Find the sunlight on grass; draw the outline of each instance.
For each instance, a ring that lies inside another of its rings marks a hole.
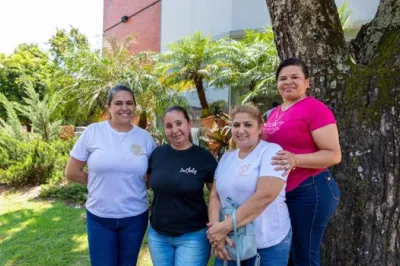
[[[1,246],[0,253],[0,265],[19,265],[23,266],[28,265],[90,265],[87,248],[86,235],[86,228],[80,216],[85,210],[71,208],[60,202],[46,201],[35,200],[23,193],[15,192],[17,193],[0,194],[0,242]]]
[[[88,248],[87,237],[86,233],[79,235],[74,235],[71,240],[75,242],[75,247],[70,251],[75,252],[80,252],[87,251]]]
[[[19,224],[16,228],[15,224],[12,228],[5,232],[5,237],[1,239],[0,244],[3,242],[8,240],[14,236],[12,235],[16,235],[15,234],[20,232],[25,229],[34,222],[34,219],[30,219],[26,221]],[[15,217],[18,218],[20,217]]]
[[[138,265],[143,266],[151,266],[153,265],[151,260],[150,253],[147,247],[147,245],[146,244],[144,248],[143,245],[139,254],[138,261]]]
[[[0,194],[0,265],[13,266],[43,265],[50,266],[90,266],[86,229],[85,223],[81,216],[85,213],[85,209],[79,209],[70,207],[61,202],[55,201],[47,201],[35,200],[23,193],[11,193],[7,194]],[[147,232],[139,255],[137,266],[152,266],[150,254],[147,244]],[[209,266],[214,265],[210,259]]]

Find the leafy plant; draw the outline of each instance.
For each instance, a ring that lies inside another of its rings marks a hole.
[[[233,90],[240,90],[245,89],[246,93],[240,97],[240,102],[243,104],[250,101],[254,101],[257,96],[262,95],[273,95],[276,93],[275,84],[275,70],[280,61],[277,52],[274,41],[274,36],[271,28],[267,28],[262,32],[258,32],[250,30],[246,32],[245,36],[241,41],[231,40],[222,40],[218,47],[220,56],[219,60],[223,61],[224,68],[222,68],[218,75],[214,77],[210,83],[222,86],[227,85],[231,86]]]
[[[24,138],[24,133],[21,128],[21,124],[19,120],[18,116],[15,110],[15,106],[13,102],[8,101],[4,94],[0,93],[0,102],[4,107],[6,111],[7,118],[8,119],[4,120],[0,117],[0,130],[19,140],[25,139]]]
[[[213,154],[218,160],[222,156],[225,151],[236,147],[236,145],[232,138],[232,124],[231,126],[232,120],[229,114],[223,113],[219,113],[221,114],[214,116],[217,121],[212,128],[207,130],[212,134],[208,134],[205,136],[200,137],[209,143],[215,143],[219,145],[213,153]]]
[[[0,160],[0,184],[22,185],[33,184],[56,183],[62,179],[65,166],[69,156],[68,154],[74,141],[72,140],[64,142],[60,140],[50,143],[44,141],[36,135],[32,135],[28,138],[24,140],[19,140],[12,137],[3,132],[0,132],[0,156],[3,160]]]
[[[51,185],[42,185],[41,188],[40,197],[45,198],[49,198],[58,199],[66,202],[71,204],[75,204],[80,206],[84,205],[87,199],[87,195],[88,191],[86,186],[77,183],[69,182],[60,183]]]
[[[219,56],[218,49],[219,42],[217,41],[212,42],[210,37],[205,37],[198,32],[188,37],[184,38],[177,42],[170,45],[170,51],[164,52],[155,57],[157,70],[160,74],[162,84],[167,87],[180,91],[189,90],[195,88],[197,92],[200,103],[202,109],[208,109],[209,107],[205,93],[205,89],[207,86],[207,82],[211,80],[218,72],[222,66],[223,61],[217,60]]]
[[[52,121],[51,117],[52,113],[56,110],[58,103],[54,98],[49,98],[49,94],[45,94],[41,101],[39,94],[35,90],[31,81],[26,80],[26,91],[27,97],[23,97],[24,105],[16,104],[14,105],[21,113],[24,116],[29,120],[34,131],[40,135],[44,141],[49,141],[54,139],[58,136],[60,127],[62,120]]]
[[[213,115],[217,115],[221,113],[222,112],[226,112],[227,110],[227,102],[224,100],[217,100],[219,101],[215,101],[210,104],[210,113]]]
[[[350,1],[346,0],[338,9],[339,18],[341,23],[342,29],[345,30],[349,28],[350,24],[350,20],[352,12],[352,11],[349,7],[349,2]]]

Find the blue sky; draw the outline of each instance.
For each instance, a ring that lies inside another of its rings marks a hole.
[[[41,47],[46,48],[46,43],[52,35],[54,35],[57,29],[65,29],[69,30],[71,26],[79,28],[81,32],[87,36],[93,47],[100,48],[101,44],[103,13],[103,0],[0,0],[0,32],[1,36],[0,47],[0,53],[12,53],[15,47],[19,44],[25,42],[30,43],[34,42],[38,43]]]

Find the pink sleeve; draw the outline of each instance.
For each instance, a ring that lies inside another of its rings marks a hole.
[[[308,123],[310,131],[313,131],[329,124],[333,124],[337,123],[332,112],[325,104],[317,100],[315,100],[310,106],[309,104],[308,117]]]

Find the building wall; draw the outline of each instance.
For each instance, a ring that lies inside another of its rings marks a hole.
[[[161,30],[161,50],[167,50],[169,44],[181,38],[192,34],[197,31],[200,31],[203,35],[217,36],[228,31],[232,28],[231,12],[232,8],[232,0],[203,0],[199,1],[195,0],[162,0],[162,7]]]
[[[266,27],[266,26],[271,24],[267,6],[265,0],[249,0],[245,1],[241,0],[233,0],[233,5],[231,18],[232,22],[232,31],[235,31],[247,29],[261,29]]]
[[[203,0],[199,1],[185,0],[104,0],[104,6],[103,35],[120,39],[135,32],[137,43],[131,51],[151,50],[156,51],[168,50],[168,44],[199,31],[216,39],[227,36],[241,38],[244,29],[262,29],[271,24],[265,0]],[[376,12],[380,0],[348,0],[349,7],[352,11],[350,27],[355,28],[346,35],[346,39],[353,38],[360,26],[372,19]],[[152,4],[152,6],[130,18],[126,23],[119,23],[123,15],[130,16]],[[346,0],[335,0],[338,6],[342,5]]]
[[[161,12],[161,1],[157,0],[104,0],[103,36],[121,39],[133,33],[136,35],[136,44],[132,46],[131,50],[134,52],[146,50],[160,51]],[[121,16],[126,16],[130,17],[127,22],[121,23]]]
[[[168,50],[168,45],[184,37],[192,34],[197,30],[216,39],[227,36],[240,38],[243,34],[243,30],[248,29],[262,29],[271,24],[269,15],[265,0],[204,0],[200,1],[180,0],[162,0],[162,7],[161,36],[161,51]],[[376,12],[379,0],[348,0],[349,7],[352,11],[350,20],[350,24],[353,28],[358,29],[365,23],[371,20],[374,16]],[[346,0],[335,0],[337,6],[341,6]],[[350,33],[349,38],[355,35]]]

